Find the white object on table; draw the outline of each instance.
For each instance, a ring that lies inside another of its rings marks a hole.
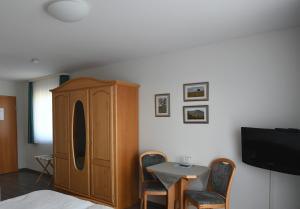
[[[191,166],[191,162],[192,158],[191,156],[184,155],[186,156],[182,156],[182,158],[180,164],[187,166]]]

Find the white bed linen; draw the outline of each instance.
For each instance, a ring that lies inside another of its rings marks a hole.
[[[25,195],[10,199],[0,202],[0,209],[113,209],[107,206],[95,204],[91,202],[79,199],[69,195],[67,195],[53,191],[47,190],[39,190],[41,191],[36,191]]]

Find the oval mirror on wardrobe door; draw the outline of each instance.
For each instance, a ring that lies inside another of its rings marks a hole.
[[[85,116],[83,104],[81,101],[77,101],[75,105],[74,111],[73,124],[73,150],[76,167],[79,170],[83,170],[85,161],[86,143],[86,135]]]

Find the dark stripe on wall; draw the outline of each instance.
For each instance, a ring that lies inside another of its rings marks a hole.
[[[29,82],[28,91],[28,143],[30,144],[34,144],[34,137],[33,120],[33,82]]]

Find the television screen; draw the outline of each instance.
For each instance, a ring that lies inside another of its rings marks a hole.
[[[241,128],[242,142],[242,160],[247,164],[262,168],[296,175],[300,175],[300,130],[296,129],[264,129],[243,127]]]

